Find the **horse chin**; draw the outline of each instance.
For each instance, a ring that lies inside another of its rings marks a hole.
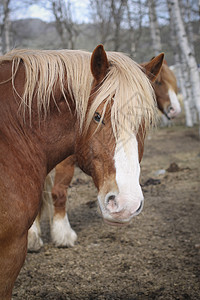
[[[105,219],[104,220],[105,224],[109,225],[109,226],[124,227],[128,225],[129,223],[130,225],[130,221],[122,222],[116,222]]]
[[[131,222],[132,218],[138,215],[142,211],[144,203],[144,199],[140,199],[139,203],[132,203],[132,206],[128,206],[128,210],[126,206],[121,206],[120,208],[120,203],[119,201],[115,203],[115,200],[110,200],[109,204],[108,204],[106,208],[102,203],[103,202],[99,201],[99,206],[102,217],[105,223],[112,226],[125,226]]]
[[[132,219],[135,215],[135,213],[133,214],[129,213],[125,215],[116,213],[110,214],[107,212],[103,213],[102,211],[102,216],[105,223],[112,226],[124,226],[129,225]]]
[[[178,111],[179,112],[175,111],[171,113],[171,112],[168,113],[168,117],[169,119],[173,119],[177,117],[178,116],[180,112]]]
[[[131,221],[134,215],[135,214],[130,214],[127,216],[121,216],[116,213],[112,214],[111,214],[104,210],[102,211],[100,208],[100,212],[104,222],[105,222],[105,224],[112,226],[116,226],[120,227],[128,225]]]

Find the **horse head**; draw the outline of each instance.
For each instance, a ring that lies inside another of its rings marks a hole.
[[[181,109],[179,101],[177,97],[177,93],[178,91],[176,78],[173,72],[171,71],[166,63],[164,63],[161,69],[160,73],[156,79],[153,85],[155,91],[157,102],[158,107],[163,114],[169,119],[172,119],[176,117],[181,111]]]
[[[143,206],[144,197],[139,183],[140,171],[140,162],[143,156],[145,132],[156,112],[153,89],[149,80],[155,80],[161,68],[164,54],[161,54],[152,61],[145,65],[143,70],[135,62],[132,67],[130,59],[126,62],[127,66],[124,66],[124,56],[120,56],[122,68],[117,68],[116,56],[112,53],[106,54],[102,45],[99,45],[94,51],[91,58],[91,70],[93,77],[93,84],[89,102],[87,116],[92,120],[87,124],[87,117],[84,125],[85,133],[81,133],[77,140],[76,147],[76,153],[78,164],[84,172],[92,176],[93,180],[98,191],[98,201],[101,212],[105,221],[113,225],[129,223],[132,217],[140,213]],[[133,70],[134,75],[130,79],[129,76]],[[140,86],[138,91],[136,86]],[[124,99],[119,100],[120,96]],[[96,100],[96,106],[93,105]],[[127,91],[131,88],[130,93]],[[134,70],[130,69],[134,66]]]

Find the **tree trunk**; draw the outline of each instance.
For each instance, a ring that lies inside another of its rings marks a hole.
[[[1,27],[3,26],[0,25],[0,55],[4,54],[3,53],[3,47],[2,34],[2,28]]]
[[[128,31],[127,48],[129,49],[128,52],[130,55],[130,57],[134,59],[135,58],[138,46],[142,33],[142,21],[143,17],[142,6],[141,0],[137,0],[136,4],[135,2],[135,7],[137,4],[138,12],[137,17],[136,17],[135,13],[133,18],[132,9],[132,5],[131,7],[132,2],[131,1],[127,1],[126,5],[127,13],[128,27]],[[137,23],[137,31],[136,28],[135,23],[136,25]]]
[[[187,25],[186,23],[188,35],[191,51],[192,50],[193,55],[195,55],[194,46],[194,38],[193,29],[191,21],[191,9],[189,1],[187,0],[187,5],[186,9],[187,17],[188,21],[187,19]]]
[[[10,29],[11,25],[10,20],[10,10],[9,8],[10,0],[3,0],[4,12],[4,20],[3,29],[4,41],[4,45],[3,49],[5,53],[6,52],[10,51]]]
[[[117,1],[115,0],[111,0],[111,6],[112,16],[114,23],[115,28],[114,31],[114,40],[113,38],[114,44],[114,51],[119,51],[120,49],[121,41],[120,36],[121,28],[121,24],[123,19],[125,6],[126,6],[127,0],[121,0]]]
[[[153,0],[148,0],[149,15],[150,29],[153,50],[155,55],[158,55],[161,51],[162,47],[161,44],[160,31],[157,19],[155,4],[155,1]]]
[[[182,92],[184,105],[185,111],[186,125],[187,127],[191,127],[194,125],[193,118],[192,109],[193,105],[191,89],[191,86],[189,78],[188,79],[189,75],[187,68],[187,65],[184,63],[182,63],[178,71],[179,73],[180,83],[180,87]]]
[[[192,89],[192,93],[196,108],[198,112],[199,118],[200,116],[200,82],[198,70],[196,61],[194,56],[190,48],[188,40],[184,26],[181,16],[178,0],[168,0],[172,14],[173,21],[181,51],[183,54],[185,60],[189,69],[190,75],[190,80]]]
[[[1,15],[0,34],[0,53],[3,54],[4,52],[8,52],[10,49],[10,29],[11,25],[10,20],[10,7],[9,9],[10,0],[2,0],[1,3]]]
[[[97,0],[90,0],[89,6],[90,5],[92,19],[95,26],[95,34],[100,36],[100,37],[99,41],[104,45],[109,41],[112,30],[111,26],[112,10],[111,5],[111,1],[109,0],[103,0],[105,1]]]
[[[9,52],[10,50],[10,30],[11,24],[9,19],[9,15],[7,15],[7,17],[5,21],[4,31],[5,45],[5,52]]]

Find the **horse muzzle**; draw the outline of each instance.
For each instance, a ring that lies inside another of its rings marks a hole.
[[[169,106],[167,110],[168,111],[164,111],[165,116],[170,120],[174,118],[178,115],[180,114],[181,110],[181,109],[174,108],[173,106]]]
[[[99,204],[103,218],[106,223],[110,225],[124,225],[129,224],[133,217],[138,215],[142,210],[143,209],[144,201],[143,196],[139,199],[135,200],[137,199],[132,198],[128,195],[119,195],[121,194],[116,195],[115,193],[108,193],[106,196],[104,201],[103,202],[101,197],[98,197],[99,203]]]

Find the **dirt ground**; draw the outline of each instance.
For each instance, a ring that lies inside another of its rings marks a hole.
[[[48,221],[42,221],[44,246],[40,253],[28,253],[26,261],[16,282],[12,300],[88,300],[105,299],[112,300],[181,299],[200,299],[200,143],[198,136],[198,128],[189,129],[179,125],[169,128],[162,128],[150,133],[146,143],[145,152],[141,166],[141,181],[145,198],[145,205],[142,213],[133,219],[132,223],[126,227],[110,227],[104,223],[98,212],[96,199],[97,193],[90,178],[77,169],[69,193],[68,209],[70,222],[79,237],[76,245],[72,248],[55,248],[50,239]]]

